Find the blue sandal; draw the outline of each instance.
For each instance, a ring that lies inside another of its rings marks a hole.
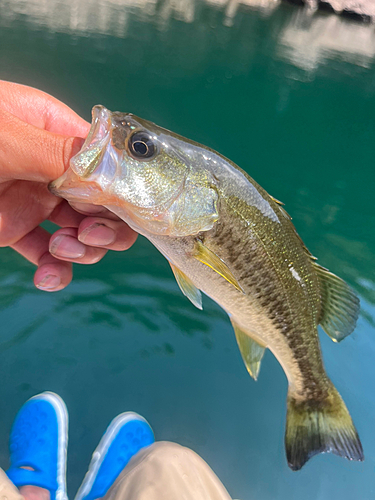
[[[67,500],[66,487],[66,462],[68,435],[68,413],[64,402],[59,396],[51,392],[44,392],[28,400],[20,409],[13,424],[9,442],[11,467],[7,471],[8,478],[18,487],[29,485],[38,486],[46,489],[50,492],[51,500]]]
[[[138,414],[131,412],[127,412],[119,415],[111,422],[93,454],[88,471],[76,495],[75,500],[92,500],[102,498],[107,492],[123,469],[134,455],[141,449],[153,443],[154,439],[153,431],[146,420]]]

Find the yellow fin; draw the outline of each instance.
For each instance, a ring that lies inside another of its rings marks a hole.
[[[196,287],[188,277],[177,267],[170,263],[173,272],[177,282],[182,292],[197,308],[201,310],[203,309],[202,304],[202,299],[200,290]]]
[[[285,205],[285,204],[277,199],[271,195],[269,195],[272,200],[279,205]]]
[[[248,371],[252,378],[256,381],[258,377],[260,369],[262,359],[265,351],[265,347],[261,345],[244,332],[241,329],[231,318],[231,322],[235,332],[236,338],[243,360]]]
[[[193,257],[202,263],[206,265],[212,269],[230,283],[236,288],[243,293],[244,293],[243,289],[239,284],[236,279],[223,260],[219,258],[216,254],[209,249],[199,240],[197,240],[194,248]]]

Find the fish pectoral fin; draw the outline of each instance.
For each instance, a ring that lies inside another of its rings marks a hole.
[[[318,275],[320,281],[321,297],[321,314],[319,319],[319,323],[327,334],[329,335],[334,342],[339,342],[354,331],[359,313],[359,300],[354,291],[340,278],[316,263],[313,263]]]
[[[243,293],[245,293],[232,273],[228,267],[223,260],[219,257],[207,247],[199,240],[196,240],[196,242],[192,256],[200,262],[206,265],[212,269],[226,280],[236,288]]]
[[[231,319],[231,322],[235,332],[236,338],[243,360],[248,371],[252,378],[256,381],[258,377],[261,365],[261,363],[266,347],[260,344],[248,335]]]
[[[200,290],[196,287],[188,277],[178,268],[171,263],[170,264],[173,272],[177,282],[182,292],[197,308],[201,310],[203,309],[202,304],[202,298]]]

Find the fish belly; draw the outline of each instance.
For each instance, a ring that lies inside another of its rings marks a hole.
[[[301,395],[305,394],[305,380],[297,359],[295,350],[291,347],[286,336],[282,330],[283,326],[271,319],[265,308],[257,296],[256,290],[245,293],[238,290],[210,268],[192,257],[193,242],[190,238],[175,240],[168,238],[161,238],[149,239],[171,263],[177,267],[191,279],[195,286],[221,306],[246,334],[271,350],[280,363],[287,377],[292,392]],[[297,343],[302,343],[304,339],[300,339]],[[311,349],[315,347],[310,344]],[[319,357],[319,347],[317,351]]]

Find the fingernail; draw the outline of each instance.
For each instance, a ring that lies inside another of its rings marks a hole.
[[[57,257],[72,259],[82,258],[85,254],[85,246],[81,243],[75,238],[67,235],[57,235],[52,242],[49,249],[50,253]]]
[[[49,290],[57,288],[61,283],[61,281],[60,277],[53,275],[46,275],[37,285],[36,283],[36,287],[40,289]]]
[[[92,215],[101,213],[105,211],[105,208],[101,206],[83,203],[71,203],[72,208],[73,208],[79,212],[81,212],[88,215]]]
[[[103,224],[95,223],[88,227],[79,234],[79,240],[87,245],[94,246],[104,246],[112,244],[116,238],[116,234],[113,229],[108,227]]]

